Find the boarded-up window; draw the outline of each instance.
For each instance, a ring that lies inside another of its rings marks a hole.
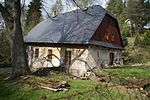
[[[109,65],[113,65],[114,55],[114,53],[110,53],[110,56]]]
[[[71,63],[71,51],[66,50],[65,53],[65,59],[64,63],[67,65],[70,65]]]
[[[52,50],[50,49],[48,49],[48,59],[46,60],[51,61],[52,61]]]
[[[37,47],[35,50],[35,58],[38,58],[39,54],[39,49]]]

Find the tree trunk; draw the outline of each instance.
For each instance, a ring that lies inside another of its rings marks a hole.
[[[2,4],[0,8],[0,9],[6,25],[6,27],[8,30],[10,37],[10,47],[11,51],[12,65],[13,68],[12,73],[12,78],[14,78],[19,77],[19,76],[28,74],[30,71],[29,66],[28,68],[28,64],[26,50],[23,38],[21,24],[20,18],[21,14],[21,7],[20,0],[16,0],[10,1],[12,0],[6,0],[5,3],[5,9],[3,9]],[[9,17],[8,15],[9,13]]]

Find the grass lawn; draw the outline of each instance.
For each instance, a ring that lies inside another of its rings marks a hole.
[[[46,77],[42,77],[31,75],[29,77],[48,80],[53,80],[66,81],[68,82],[70,86],[69,91],[66,92],[62,91],[58,92],[54,92],[49,90],[37,88],[32,86],[28,84],[25,83],[27,83],[25,80],[16,85],[12,85],[12,83],[15,81],[4,81],[4,77],[5,79],[10,73],[11,69],[9,68],[0,68],[0,100],[50,100],[56,98],[64,97],[65,96],[69,96],[74,94],[78,92],[83,92],[91,90],[94,90],[96,86],[97,87],[100,88],[96,91],[91,91],[86,93],[82,95],[80,95],[80,93],[76,96],[74,96],[70,99],[73,100],[136,100],[137,98],[141,98],[141,100],[142,100],[141,95],[136,89],[126,89],[125,87],[118,85],[119,86],[110,87],[106,88],[104,84],[99,82],[88,80],[75,80],[69,79],[67,75],[63,74],[54,75]],[[103,74],[112,75],[116,74],[121,76],[124,77],[130,77],[145,78],[149,78],[150,76],[150,71],[144,69],[146,66],[131,68],[129,66],[127,67],[123,66],[125,67],[120,67],[112,69],[105,69],[103,72]],[[111,85],[111,83],[108,84]],[[46,99],[43,98],[47,97],[46,98]]]
[[[150,67],[150,65],[148,66],[143,66],[145,65],[141,66],[137,66],[139,67],[135,66],[134,67],[129,65],[128,65],[126,66],[116,67],[104,69],[102,74],[110,75],[115,76],[125,77],[132,78],[143,79],[150,78],[150,68],[149,70],[145,68]]]

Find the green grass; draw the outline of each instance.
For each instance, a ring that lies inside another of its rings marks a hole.
[[[110,75],[114,76],[112,75],[123,77],[128,77],[133,78],[134,77],[140,79],[150,78],[150,70],[145,69],[146,67],[150,67],[150,66],[140,66],[136,67],[136,66],[133,67],[129,65],[130,66],[127,66],[117,67],[104,69],[102,74],[106,74]]]
[[[47,100],[49,100],[53,98],[58,98],[71,95],[76,93],[79,92],[83,92],[95,89],[95,87],[99,87],[98,92],[89,92],[85,94],[72,97],[71,100],[125,100],[126,97],[126,100],[136,100],[138,95],[139,97],[140,95],[136,90],[132,89],[127,89],[124,87],[119,85],[115,87],[103,88],[105,86],[102,83],[88,80],[72,80],[68,78],[68,75],[62,75],[63,73],[51,76],[45,77],[39,77],[31,75],[32,78],[36,79],[36,78],[40,79],[59,80],[66,81],[68,82],[70,86],[69,91],[65,92],[62,91],[58,92],[48,91],[50,90],[36,88],[27,84],[26,85],[26,81],[23,81],[17,85],[12,85],[13,81],[4,81],[4,77],[5,78],[10,74],[11,69],[9,68],[0,68],[0,72],[5,72],[4,74],[0,75],[0,100],[41,100],[45,95],[47,98]],[[102,74],[112,75],[116,75],[124,77],[134,77],[142,79],[145,78],[149,78],[150,76],[150,71],[143,68],[148,67],[146,66],[135,67],[127,66],[122,66],[124,67],[119,67],[111,69],[112,68],[105,69]],[[8,72],[10,73],[6,73],[7,72]]]
[[[65,92],[61,91],[62,92],[54,92],[49,90],[36,88],[23,83],[27,83],[24,81],[22,81],[22,83],[16,86],[17,85],[12,85],[11,83],[15,82],[13,81],[4,81],[4,77],[5,78],[9,75],[8,73],[4,73],[4,74],[0,76],[0,100],[41,100],[42,96],[46,96],[47,98],[47,100],[54,98],[57,98],[65,96],[71,95],[77,92],[82,92],[90,90],[93,90],[97,85],[98,87],[102,86],[101,83],[97,82],[95,82],[87,80],[88,81],[80,80],[71,80],[67,78],[68,77],[64,75],[64,76],[59,75],[54,77],[50,76],[51,77],[39,77],[31,75],[31,77],[36,78],[42,79],[59,80],[64,80],[68,82],[70,86],[69,91]],[[95,100],[99,98],[99,94],[97,93],[88,93],[83,96],[79,95],[74,97],[73,99],[78,100],[83,100],[84,96],[89,97],[93,97],[94,95]],[[8,68],[2,68],[1,70],[0,68],[0,72],[3,72],[10,71],[10,68],[8,71]]]
[[[11,73],[12,69],[11,67],[3,67],[5,68],[0,68],[0,72],[4,72]]]
[[[82,92],[90,90],[92,90],[97,86],[101,87],[102,85],[100,83],[91,81],[79,80],[70,80],[69,83],[71,86],[71,88],[66,92],[53,92],[48,90],[42,89],[32,88],[20,89],[24,87],[21,87],[11,86],[10,83],[6,82],[0,82],[0,91],[3,91],[1,92],[0,93],[0,100],[41,100],[43,95],[47,97],[47,100],[49,100],[53,98],[57,98],[71,95],[77,92]],[[135,97],[135,92],[132,91],[134,90],[129,90],[129,93],[132,94],[132,97],[129,96],[129,94],[127,94],[126,89],[124,87],[118,86],[119,87],[102,88],[97,91],[99,92],[89,92],[85,94],[72,97],[71,100],[125,100],[122,98],[129,98],[131,100],[135,100],[136,96]]]

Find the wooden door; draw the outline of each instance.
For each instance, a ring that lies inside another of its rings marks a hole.
[[[114,53],[110,53],[109,61],[109,65],[113,65],[114,55]]]

